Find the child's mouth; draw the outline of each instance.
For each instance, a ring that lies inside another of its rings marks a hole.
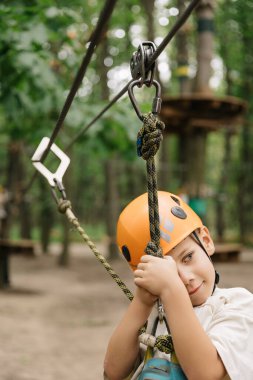
[[[192,295],[198,291],[202,285],[202,282],[200,285],[191,291],[190,290],[189,295]]]

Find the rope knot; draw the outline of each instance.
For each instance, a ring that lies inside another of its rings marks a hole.
[[[172,338],[170,335],[161,335],[156,337],[156,342],[154,347],[158,349],[158,350],[167,354],[169,354],[173,352],[174,350]]]
[[[162,248],[158,245],[152,241],[149,241],[145,249],[145,253],[148,255],[150,255],[162,258],[163,256]]]
[[[174,352],[174,348],[172,339],[171,335],[160,335],[156,337],[150,334],[144,333],[142,333],[139,337],[139,341],[143,344],[149,347],[158,349],[161,352],[163,352],[167,354],[172,354],[170,353]]]
[[[157,118],[153,113],[149,113],[143,116],[143,126],[138,133],[137,138],[137,152],[138,156],[141,156],[145,161],[155,156],[160,146],[161,140],[162,142],[163,137],[162,133],[165,127],[164,123]]]
[[[71,202],[68,200],[60,199],[58,205],[58,211],[63,214],[64,214],[69,207],[71,210]]]

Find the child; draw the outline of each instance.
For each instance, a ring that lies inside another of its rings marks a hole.
[[[122,253],[134,271],[134,280],[136,287],[135,297],[129,306],[122,320],[114,332],[108,345],[104,366],[105,370],[105,378],[111,380],[138,379],[143,368],[143,345],[139,343],[139,331],[149,317],[148,330],[152,328],[152,316],[157,299],[161,301],[173,341],[175,353],[186,378],[192,380],[214,380],[218,379],[253,380],[253,294],[242,288],[220,289],[216,287],[218,277],[210,258],[214,251],[214,245],[208,230],[191,208],[175,195],[165,192],[158,192],[161,240],[160,244],[163,251],[164,258],[157,257],[145,254],[145,249],[150,239],[147,194],[142,195],[130,203],[123,211],[119,218],[117,231],[118,243]],[[156,349],[153,356],[170,360],[170,356]],[[167,333],[165,324],[158,325],[158,335]]]

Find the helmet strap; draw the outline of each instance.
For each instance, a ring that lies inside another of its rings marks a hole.
[[[204,251],[208,257],[211,262],[213,263],[211,258],[203,244],[199,238],[199,237],[196,232],[197,231],[193,231],[192,233],[194,237],[197,241],[200,246]],[[220,277],[219,273],[215,270],[215,278],[214,285],[212,293],[213,294],[217,284],[219,283]]]

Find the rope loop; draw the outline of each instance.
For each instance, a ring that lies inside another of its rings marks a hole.
[[[154,157],[158,150],[163,137],[162,133],[165,128],[164,123],[157,118],[152,112],[147,114],[143,115],[143,126],[138,133],[137,138],[137,152],[138,156],[140,156],[145,160],[147,160]]]
[[[162,248],[158,245],[152,241],[149,241],[145,249],[145,253],[148,255],[151,255],[157,257],[161,257],[162,259],[163,255]]]
[[[63,214],[67,212],[66,211],[69,207],[71,210],[71,202],[68,200],[60,199],[58,203],[58,211]]]

